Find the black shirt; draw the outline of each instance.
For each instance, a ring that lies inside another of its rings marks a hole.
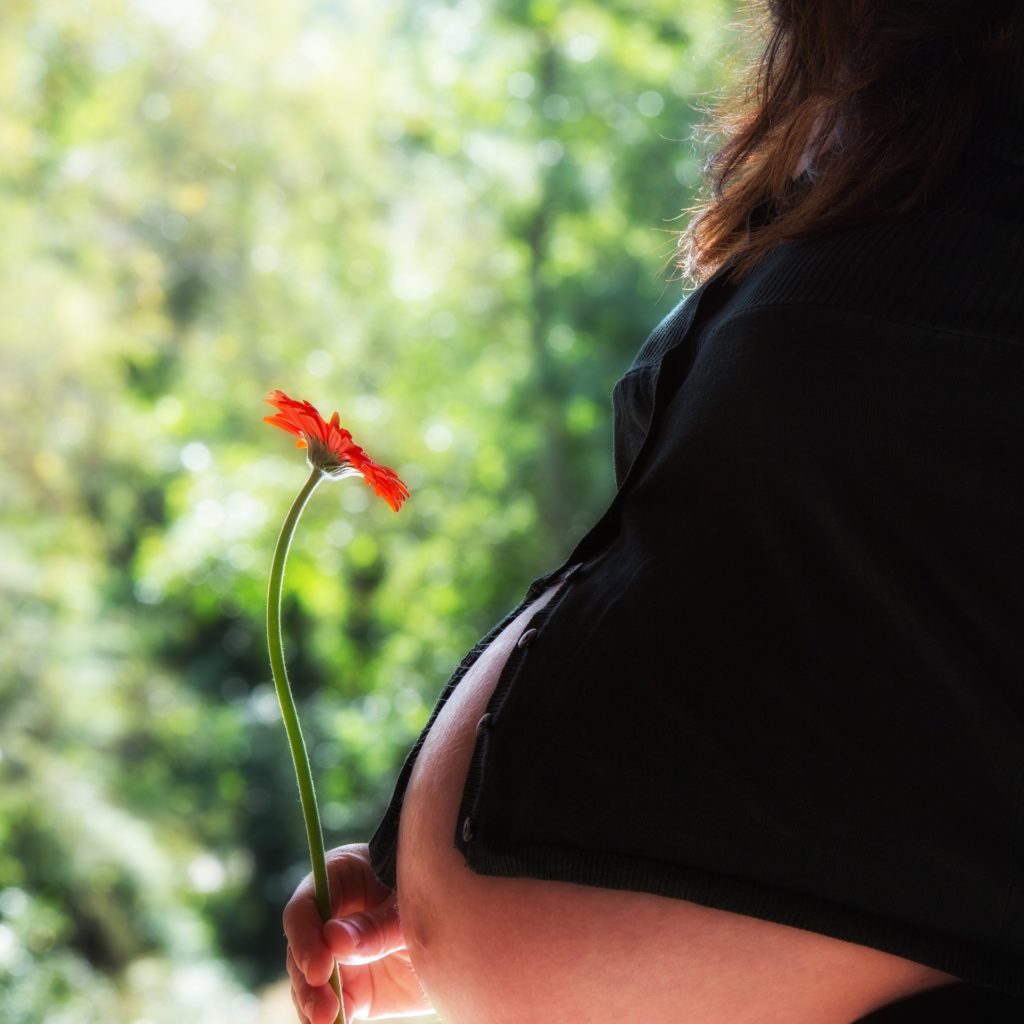
[[[489,642],[556,578],[568,582],[528,623],[538,633],[507,660],[477,738],[452,839],[473,871],[652,892],[787,924],[890,952],[1014,996],[1024,996],[1024,65],[1021,59],[993,94],[980,140],[944,191],[922,209],[780,245],[739,287],[726,287],[723,270],[685,298],[652,333],[613,390],[616,495],[562,565],[533,581],[522,600],[462,659],[402,768],[391,804],[369,845],[374,871],[393,889],[401,798],[423,739],[451,691]]]

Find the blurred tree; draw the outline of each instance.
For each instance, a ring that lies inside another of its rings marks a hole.
[[[95,0],[82,4],[6,0],[0,15],[0,392],[6,415],[0,434],[0,615],[0,994],[6,1021],[254,1020],[250,987],[281,974],[280,906],[306,869],[301,820],[263,647],[262,611],[268,561],[279,522],[304,474],[301,458],[260,422],[262,395],[275,386],[340,412],[357,439],[410,483],[414,496],[397,517],[352,480],[318,494],[297,539],[287,580],[286,629],[331,843],[367,839],[389,796],[399,764],[456,661],[540,573],[560,561],[612,497],[610,388],[650,329],[680,297],[680,283],[665,280],[673,220],[699,182],[693,98],[716,85],[733,6],[725,0],[554,4],[553,0],[358,0],[227,3],[214,0]]]

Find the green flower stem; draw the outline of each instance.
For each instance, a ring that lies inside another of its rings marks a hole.
[[[272,673],[295,768],[312,866],[316,901],[322,921],[326,922],[331,916],[332,910],[322,833],[309,761],[286,669],[281,630],[281,595],[285,565],[292,538],[303,509],[323,477],[323,472],[315,467],[293,503],[284,521],[276,546],[271,567],[267,605],[267,636]],[[330,983],[340,1002],[336,1024],[346,1024],[338,965],[335,961]]]

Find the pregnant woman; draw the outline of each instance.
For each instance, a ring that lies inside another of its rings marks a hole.
[[[1024,1020],[1024,178],[1024,6],[1017,0],[768,0],[755,103],[721,115],[726,143],[707,165],[712,196],[690,221],[683,269],[699,284],[652,333],[614,389],[616,493],[609,507],[561,566],[533,581],[520,602],[462,659],[401,770],[390,806],[370,843],[340,847],[329,854],[337,916],[321,928],[307,879],[285,907],[289,975],[300,1021],[329,1024],[338,1008],[326,980],[339,959],[349,1019],[387,1019],[435,1011],[446,1024],[822,1024]]]

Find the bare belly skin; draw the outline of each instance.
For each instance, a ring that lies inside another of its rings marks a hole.
[[[897,956],[805,930],[658,895],[526,878],[496,878],[472,873],[453,842],[461,796],[475,740],[475,728],[508,657],[533,612],[545,605],[559,587],[557,583],[521,612],[478,658],[441,710],[420,751],[405,796],[399,828],[397,869],[399,910],[414,971],[445,1024],[605,1024],[845,1024],[899,998],[956,980],[954,976]]]

